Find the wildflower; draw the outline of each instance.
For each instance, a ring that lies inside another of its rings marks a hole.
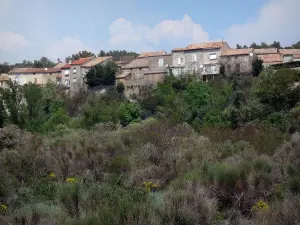
[[[52,172],[50,173],[49,174],[50,179],[51,178],[55,178],[56,176],[56,174]]]
[[[258,211],[262,211],[269,210],[270,208],[268,204],[262,200],[259,201],[255,204],[253,205],[252,209]]]
[[[157,184],[153,184],[150,180],[150,182],[144,182],[144,186],[145,186],[147,192],[154,192],[158,189],[158,185]]]
[[[73,177],[70,177],[66,179],[66,182],[71,183],[76,183],[77,181],[77,179]]]
[[[0,207],[0,211],[2,211],[3,212],[7,210],[7,205],[3,204],[1,204]]]

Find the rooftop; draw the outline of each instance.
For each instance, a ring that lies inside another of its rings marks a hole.
[[[106,57],[100,57],[94,58],[81,66],[84,67],[92,67],[99,64],[103,63],[103,62],[108,60],[112,60],[112,56],[108,56]]]
[[[279,51],[278,50],[277,48],[263,48],[261,49],[254,49],[254,50],[257,55],[266,54],[275,54]]]
[[[229,49],[225,50],[222,54],[222,56],[227,56],[242,55],[248,55],[252,52],[253,52],[254,49],[252,48],[247,48],[243,49]]]
[[[66,64],[62,67],[60,68],[62,69],[68,69],[72,66],[70,64]]]
[[[300,49],[279,49],[279,53],[285,55],[289,55],[300,54]]]
[[[295,54],[293,55],[294,59],[300,59],[300,54]]]
[[[149,67],[149,60],[146,58],[138,58],[129,63],[123,66],[122,69],[126,69],[141,68],[145,68]]]
[[[123,71],[122,73],[116,76],[116,79],[124,78],[131,74],[131,71]]]
[[[192,50],[205,49],[216,49],[221,48],[225,43],[226,45],[226,42],[220,41],[216,42],[208,42],[204,43],[192,44],[189,45],[185,48],[175,48],[171,51],[173,52],[176,52]]]
[[[269,54],[259,55],[258,57],[262,60],[263,60],[264,63],[279,63],[283,61],[281,55],[277,53],[278,54]]]
[[[81,65],[86,63],[94,57],[87,57],[85,58],[81,58],[72,62],[71,65]]]
[[[61,71],[61,68],[15,68],[8,72],[11,74],[22,73],[28,73],[26,74],[33,73],[56,73]]]
[[[68,63],[61,62],[57,63],[54,67],[55,68],[61,68],[67,64]]]
[[[148,57],[155,56],[159,56],[164,55],[167,53],[164,51],[158,51],[156,52],[146,52],[142,53],[137,57],[140,58]]]

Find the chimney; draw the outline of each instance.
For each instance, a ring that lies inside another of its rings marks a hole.
[[[68,64],[71,64],[72,62],[71,58],[68,62]]]

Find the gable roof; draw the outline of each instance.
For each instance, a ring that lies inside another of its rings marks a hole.
[[[159,56],[164,55],[167,53],[164,51],[157,51],[155,52],[146,52],[142,53],[137,57],[139,58],[148,57],[155,56]]]
[[[145,68],[149,67],[149,59],[147,58],[138,58],[129,63],[123,66],[122,69],[126,69],[141,68]]]
[[[54,67],[55,68],[61,68],[67,64],[68,63],[61,62],[57,63]]]
[[[265,63],[278,63],[283,62],[281,55],[277,53],[278,54],[272,54],[258,55],[258,59],[259,58]]]
[[[109,56],[105,57],[100,57],[94,58],[91,60],[83,64],[82,67],[92,67],[96,65],[100,64],[108,60],[112,60],[112,56]]]
[[[278,50],[277,48],[263,48],[261,49],[254,49],[254,50],[257,55],[266,54],[275,54],[279,51]]]
[[[116,79],[126,78],[127,76],[131,74],[131,71],[123,71],[122,73],[116,76]]]
[[[60,68],[63,69],[67,69],[71,68],[71,65],[70,64],[66,64],[62,67]]]
[[[252,52],[253,52],[254,49],[252,48],[249,48],[245,49],[229,49],[225,50],[222,54],[222,56],[227,56],[242,55],[248,55]]]
[[[285,55],[289,55],[300,54],[300,49],[279,49],[279,53]]]
[[[86,63],[94,57],[87,57],[85,58],[81,58],[72,62],[71,65],[81,65],[85,63]]]
[[[61,71],[61,68],[15,68],[10,71],[9,70],[9,74],[23,73],[27,74],[32,73],[56,73]]]

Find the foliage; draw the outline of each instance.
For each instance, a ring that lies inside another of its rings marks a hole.
[[[257,76],[262,72],[263,68],[263,61],[260,59],[255,59],[254,61],[253,59],[252,66],[252,75],[256,77]]]
[[[89,71],[86,75],[86,83],[89,87],[93,87],[103,85],[112,85],[115,83],[115,79],[117,70],[117,66],[114,62],[110,61],[104,65],[100,64],[101,65],[97,65],[89,70]]]
[[[91,52],[84,50],[82,51],[77,52],[79,53],[72,54],[72,56],[70,56],[66,57],[65,62],[68,63],[71,59],[72,61],[77,60],[81,58],[87,58],[85,57],[95,56],[95,54]]]

